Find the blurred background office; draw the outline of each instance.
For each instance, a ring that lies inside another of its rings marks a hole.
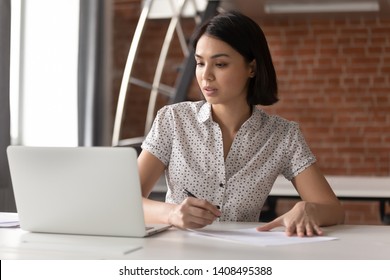
[[[217,11],[237,9],[251,17],[261,25],[268,40],[278,77],[280,102],[264,110],[298,122],[325,175],[349,176],[390,177],[390,0],[305,0],[224,0],[218,2]],[[4,149],[9,143],[25,145],[80,146],[111,145],[121,84],[131,45],[146,1],[136,0],[33,0],[0,0],[1,39],[0,44],[1,131],[0,162],[1,166],[0,211],[14,209]],[[131,73],[134,83],[128,88],[121,120],[120,139],[132,139],[144,136],[147,130],[147,117],[151,91],[166,32],[172,20],[172,6],[179,5],[180,0],[155,0],[154,8],[145,24]],[[186,68],[186,54],[179,36],[175,34],[171,40],[159,82],[160,88],[152,112],[175,100],[175,89]],[[347,211],[347,223],[380,224],[377,201],[342,201]],[[180,19],[182,31],[188,44],[189,36],[197,24],[196,17],[200,16],[210,1],[197,0],[195,12],[190,11]],[[184,100],[200,100],[197,84],[192,81],[184,95]],[[290,208],[294,200],[278,201],[277,211],[281,213]]]

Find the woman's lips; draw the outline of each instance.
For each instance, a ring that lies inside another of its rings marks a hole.
[[[216,94],[217,90],[216,88],[210,87],[203,87],[203,93],[208,96],[211,96]]]

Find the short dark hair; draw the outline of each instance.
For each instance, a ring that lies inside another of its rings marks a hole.
[[[247,101],[250,106],[255,105],[272,105],[278,101],[277,92],[277,82],[276,75],[271,56],[265,36],[259,25],[250,18],[236,11],[231,11],[217,15],[206,22],[193,34],[192,41],[192,46],[195,51],[198,41],[202,35],[208,35],[223,41],[228,44],[243,56],[248,63],[254,60],[256,61],[256,72],[254,78],[251,78],[248,86]]]

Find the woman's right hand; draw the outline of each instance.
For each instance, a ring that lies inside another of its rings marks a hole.
[[[201,228],[205,226],[213,223],[221,214],[217,207],[213,205],[208,201],[191,197],[187,197],[182,203],[177,205],[173,205],[170,213],[168,219],[169,223],[176,227],[193,229],[197,228]]]
[[[192,197],[188,197],[180,205],[147,199],[157,181],[163,173],[166,167],[159,159],[144,149],[138,157],[138,165],[142,190],[145,221],[150,224],[164,224],[168,223],[179,228],[200,228],[210,224],[218,217],[221,215],[221,212],[212,204],[205,200]]]

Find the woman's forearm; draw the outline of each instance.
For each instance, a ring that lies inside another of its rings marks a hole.
[[[328,204],[312,203],[315,209],[316,216],[319,226],[330,226],[332,225],[343,224],[345,215],[343,207],[338,203]]]
[[[170,214],[175,206],[175,205],[159,201],[152,200],[147,198],[143,198],[143,205],[145,221],[146,223],[165,224],[169,224],[169,218]]]

